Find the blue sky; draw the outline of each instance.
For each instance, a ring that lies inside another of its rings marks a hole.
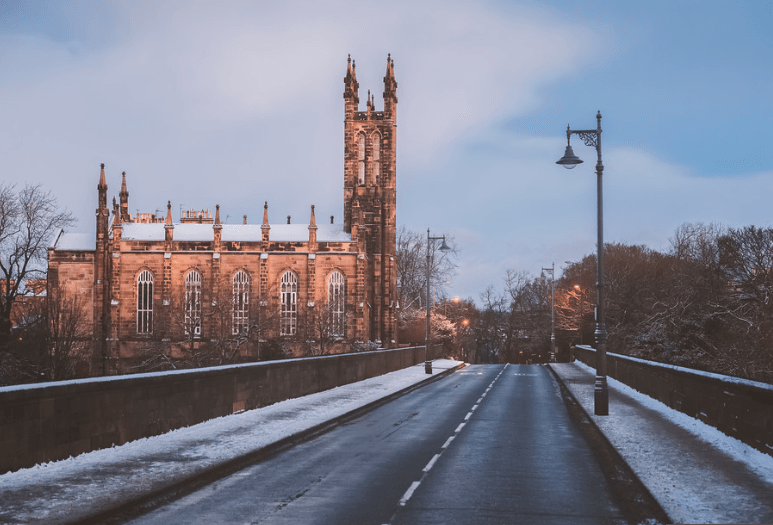
[[[538,274],[542,266],[578,259],[595,250],[596,200],[593,150],[573,139],[574,151],[587,162],[570,172],[554,164],[563,153],[567,123],[574,129],[594,128],[597,109],[602,113],[605,190],[605,239],[665,249],[674,230],[684,222],[716,222],[731,226],[771,226],[773,103],[773,2],[652,1],[648,2],[456,2],[452,1],[334,2],[313,6],[306,2],[0,2],[0,181],[41,183],[79,218],[78,231],[93,231],[99,163],[106,163],[109,193],[118,195],[121,171],[126,171],[132,212],[163,210],[170,199],[177,218],[180,209],[220,208],[229,222],[261,220],[263,201],[268,200],[271,221],[307,222],[310,204],[316,204],[317,216],[342,218],[343,86],[347,53],[356,60],[362,98],[371,88],[379,110],[387,52],[393,55],[398,86],[398,223],[416,231],[453,235],[460,248],[459,269],[447,292],[475,299],[488,284],[500,287],[506,268]]]

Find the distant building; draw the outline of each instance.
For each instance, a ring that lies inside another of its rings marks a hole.
[[[195,349],[207,342],[233,340],[241,358],[254,358],[258,343],[280,339],[296,350],[319,339],[329,338],[329,351],[343,351],[345,343],[375,341],[386,347],[395,345],[396,273],[396,87],[392,60],[388,57],[384,85],[384,110],[378,112],[369,93],[365,111],[360,111],[355,65],[350,58],[344,82],[344,223],[318,223],[313,204],[306,224],[271,223],[268,204],[264,203],[262,224],[226,224],[222,224],[220,209],[183,212],[177,223],[173,221],[170,201],[164,217],[129,212],[127,179],[124,171],[118,202],[113,198],[112,221],[108,207],[108,187],[103,163],[97,188],[96,237],[61,231],[48,250],[48,281],[50,289],[79,295],[94,307],[83,321],[93,327],[95,373],[121,373],[129,370],[155,346],[164,345]]]

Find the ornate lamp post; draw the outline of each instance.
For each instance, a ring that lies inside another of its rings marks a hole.
[[[603,169],[601,147],[601,135],[602,131],[600,123],[602,117],[599,110],[597,114],[597,128],[593,130],[571,130],[567,125],[567,145],[564,156],[556,163],[570,169],[583,162],[573,153],[570,143],[571,134],[577,134],[585,144],[596,148],[598,160],[596,165],[597,183],[597,219],[598,223],[597,258],[597,296],[596,329],[595,333],[597,346],[596,372],[594,393],[595,415],[608,415],[608,390],[606,374],[606,345],[607,333],[605,324],[604,305],[604,253],[603,230],[603,188],[602,179]]]
[[[551,278],[551,359],[553,359],[555,355],[555,339],[555,319],[554,296],[554,284],[555,263],[553,262],[551,268],[542,267],[542,272],[550,272]]]
[[[431,304],[430,283],[431,255],[430,247],[434,248],[434,242],[438,240],[443,240],[439,250],[446,252],[451,250],[446,243],[444,235],[440,237],[431,237],[429,228],[427,231],[427,248],[426,293],[426,322],[425,345],[425,373],[432,374],[432,362],[429,358],[429,347],[431,331],[430,324],[430,314]]]

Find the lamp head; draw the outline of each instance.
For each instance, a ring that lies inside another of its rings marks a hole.
[[[563,166],[568,169],[572,169],[578,164],[583,163],[583,161],[576,156],[573,151],[570,145],[567,145],[564,156],[558,161],[555,163]]]
[[[452,251],[451,250],[451,249],[446,243],[445,236],[443,236],[442,241],[442,243],[439,249],[440,250],[444,252]]]

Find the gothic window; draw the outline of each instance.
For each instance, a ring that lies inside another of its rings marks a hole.
[[[372,135],[371,139],[372,161],[372,184],[379,184],[380,170],[381,135],[377,132]]]
[[[240,270],[233,275],[232,318],[232,335],[246,334],[248,328],[249,300],[249,288],[250,280],[248,275],[244,270]]]
[[[202,280],[201,275],[197,270],[192,270],[185,276],[185,305],[184,303],[185,317],[184,322],[186,336],[190,336],[192,332],[194,337],[200,337],[201,333],[201,288]]]
[[[335,271],[330,276],[328,280],[328,306],[331,328],[330,332],[333,336],[340,337],[345,337],[345,278],[341,272]]]
[[[358,140],[358,184],[363,185],[365,184],[365,162],[366,138],[364,133],[359,133]]]
[[[281,279],[280,316],[280,335],[285,336],[295,335],[297,324],[297,277],[292,272],[288,271],[283,274]]]
[[[138,334],[151,334],[153,329],[153,277],[150,271],[143,270],[137,278],[137,304],[136,327]]]

